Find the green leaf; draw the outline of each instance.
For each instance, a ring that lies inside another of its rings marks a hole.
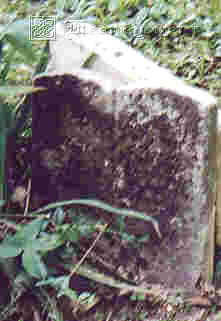
[[[80,221],[76,224],[78,229],[78,230],[81,236],[81,237],[88,236],[96,231],[96,225],[95,227],[94,223],[89,223],[88,221],[84,222],[81,223]]]
[[[57,15],[59,15],[63,14],[65,6],[66,0],[56,0],[56,11]]]
[[[35,69],[33,77],[34,76],[36,76],[38,74],[45,72],[46,68],[48,64],[49,58],[49,41],[47,41],[44,48],[42,49],[39,61]]]
[[[12,95],[18,95],[27,94],[43,90],[45,90],[47,89],[42,87],[26,86],[0,86],[0,96],[7,96],[5,97]]]
[[[67,241],[73,242],[75,243],[79,241],[80,237],[80,233],[79,229],[77,225],[73,225],[68,228],[68,229],[64,231],[63,238]]]
[[[108,4],[108,10],[112,12],[116,10],[120,7],[120,0],[110,0]]]
[[[40,279],[45,279],[47,276],[47,270],[45,265],[42,260],[41,256],[30,246],[31,247],[26,247],[22,256],[22,259],[23,265],[26,271],[33,277]]]
[[[1,63],[1,59],[4,57],[3,50],[4,44],[2,40],[0,40],[0,61]]]
[[[84,302],[82,301],[87,301],[91,296],[92,294],[89,292],[84,292],[80,294],[78,298],[78,300]]]
[[[44,222],[45,224],[45,219],[41,217],[42,218],[38,218],[25,225],[20,231],[15,234],[16,238],[22,240],[28,245],[28,244],[30,241],[35,239],[42,229]]]
[[[7,41],[11,43],[11,45],[23,55],[25,56],[27,62],[28,61],[31,65],[35,59],[36,61],[34,52],[31,41],[29,38],[29,27],[30,22],[29,19],[23,19],[25,20],[20,19],[20,20],[15,21],[8,25],[3,31],[2,36],[1,34],[1,39],[6,39]]]
[[[5,202],[2,200],[5,199],[6,195],[5,190],[5,168],[6,160],[5,162],[6,156],[6,148],[7,132],[5,129],[1,129],[1,119],[0,122],[0,196],[1,202]],[[4,204],[2,203],[0,206],[1,206]],[[1,105],[0,107],[1,109]],[[1,114],[0,116],[1,118]]]
[[[98,200],[88,199],[75,199],[77,200],[72,200],[60,202],[53,203],[43,207],[36,211],[29,213],[33,215],[41,213],[50,210],[59,206],[64,206],[76,204],[77,205],[84,205],[99,208],[104,210],[113,214],[120,215],[126,217],[131,217],[143,220],[152,223],[152,224],[154,228],[160,239],[162,237],[161,233],[159,229],[159,225],[157,221],[153,217],[146,215],[146,213],[139,212],[134,210],[126,209],[120,209],[107,204],[103,202]]]
[[[8,258],[15,257],[19,255],[20,255],[24,248],[25,244],[25,242],[21,239],[19,239],[13,236],[14,237],[6,237],[0,244],[0,257],[3,258]]]
[[[58,298],[64,295],[69,297],[74,301],[78,299],[76,292],[69,288],[70,276],[63,276],[61,277],[50,277],[46,280],[43,280],[36,283],[37,286],[40,286],[49,285],[53,287],[58,291],[57,296]]]
[[[15,262],[17,268],[17,272],[14,279],[13,280],[13,286],[14,290],[16,287],[17,289],[21,287],[26,290],[27,288],[31,288],[33,285],[33,280],[31,276],[23,269],[21,269],[21,268],[17,262],[15,260],[16,264]]]
[[[120,216],[116,218],[116,223],[119,227],[121,233],[123,233],[125,226],[125,221],[123,216]]]
[[[129,285],[130,284],[124,282],[118,281],[111,277],[101,273],[99,273],[95,271],[90,267],[88,267],[81,265],[76,272],[76,274],[102,284],[104,284],[111,287],[121,289],[128,292],[131,292],[144,294],[151,295],[151,294],[156,295],[156,291],[159,291],[158,286],[154,287],[154,285],[150,290],[150,287],[148,287]]]
[[[58,298],[64,295],[65,296],[67,296],[71,298],[71,300],[75,301],[79,299],[78,298],[77,293],[73,290],[69,288],[66,288],[60,291],[59,292],[57,296],[58,296]]]
[[[63,224],[65,218],[65,214],[64,210],[60,207],[58,207],[53,214],[53,215],[52,219],[55,224],[55,225],[59,225]]]
[[[0,100],[0,199],[6,199],[7,201],[7,191],[5,181],[5,176],[6,154],[6,148],[7,144],[8,132],[11,122],[12,118],[12,115],[7,105]]]
[[[12,119],[12,113],[11,113],[7,104],[2,103],[1,105],[0,103],[0,133],[1,135],[6,134],[10,126]],[[2,87],[0,85],[0,92],[1,94],[1,89]]]
[[[27,224],[13,236],[6,237],[0,244],[0,257],[5,258],[14,257],[19,255],[27,246],[31,244],[30,241],[34,240],[39,233],[40,233],[42,225],[45,221],[44,218],[38,218]]]
[[[68,276],[63,276],[59,277],[50,277],[46,280],[38,281],[36,284],[36,286],[50,285],[57,289],[66,289],[64,288],[69,287],[69,283],[70,277]]]
[[[15,53],[15,52],[14,48],[10,48],[8,53],[9,54],[4,57],[4,62],[3,67],[0,72],[0,84],[4,84],[7,80],[7,76],[11,68],[12,63]]]
[[[133,22],[133,24],[135,24],[139,26],[141,26],[145,19],[149,17],[150,11],[150,9],[145,7],[141,9],[140,9],[132,20]]]
[[[145,301],[146,299],[146,295],[141,293],[135,293],[131,295],[130,299],[133,301]]]
[[[56,233],[57,234],[47,234],[37,239],[32,240],[30,246],[36,251],[44,252],[44,253],[55,249],[60,246],[64,243],[64,240],[60,234]]]

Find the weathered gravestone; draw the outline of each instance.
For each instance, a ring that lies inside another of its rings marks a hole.
[[[70,29],[70,23],[57,25],[57,40],[51,43],[51,60],[47,74],[35,79],[35,85],[47,87],[46,91],[33,94],[33,193],[38,194],[44,203],[60,200],[79,198],[96,198],[118,207],[128,208],[143,212],[152,217],[158,222],[161,235],[157,234],[152,225],[145,222],[131,219],[126,219],[126,230],[136,235],[149,234],[149,239],[139,253],[140,262],[136,261],[136,273],[147,283],[160,284],[167,289],[181,288],[187,291],[194,291],[195,284],[201,275],[205,282],[209,280],[208,254],[203,253],[206,247],[205,238],[201,237],[207,228],[214,204],[216,167],[215,163],[216,121],[216,100],[206,92],[186,85],[164,69],[159,67],[114,37],[97,31],[94,27],[84,24],[84,32],[76,32],[75,28]],[[88,71],[80,67],[91,52],[96,52],[95,60]],[[214,240],[208,239],[208,250]],[[136,276],[130,273],[131,279]],[[109,258],[112,255],[110,247]]]

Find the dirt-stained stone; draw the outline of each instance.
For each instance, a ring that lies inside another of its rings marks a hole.
[[[180,95],[171,90],[147,88],[113,90],[107,94],[98,83],[66,74],[43,76],[35,80],[35,85],[47,87],[47,91],[32,94],[33,108],[33,146],[32,153],[33,193],[38,194],[43,204],[54,201],[77,198],[97,198],[115,206],[138,210],[154,217],[159,224],[162,239],[156,234],[151,224],[133,219],[126,219],[126,231],[138,236],[146,234],[150,237],[137,254],[131,269],[137,271],[129,271],[130,279],[139,278],[148,283],[159,283],[168,288],[180,288],[192,291],[199,276],[203,243],[200,238],[202,230],[208,225],[209,193],[213,189],[213,181],[210,189],[209,182],[215,174],[209,163],[210,154],[208,141],[214,133],[209,128],[216,126],[216,109],[204,107],[189,97]],[[96,211],[97,215],[102,215],[108,222],[113,223],[113,216]],[[134,254],[129,251],[124,262],[126,268]],[[122,256],[125,251],[119,251],[119,263]]]

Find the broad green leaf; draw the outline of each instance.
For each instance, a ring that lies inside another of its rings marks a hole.
[[[123,216],[120,216],[116,218],[116,222],[119,227],[121,233],[123,233],[125,226],[125,221]]]
[[[144,21],[149,15],[150,13],[150,9],[145,7],[141,9],[140,9],[132,20],[134,23],[135,24],[139,26],[141,26]]]
[[[135,293],[131,295],[130,299],[133,301],[145,301],[146,299],[146,295],[142,293]]]
[[[7,133],[5,130],[1,130],[1,127],[0,130],[0,196],[1,202],[5,202],[2,200],[5,199],[6,195],[5,190],[5,166],[6,148],[6,137]],[[4,204],[2,203],[0,206],[1,206]]]
[[[65,6],[66,0],[56,0],[56,11],[57,15],[63,14]]]
[[[60,202],[53,203],[43,207],[36,211],[29,213],[32,214],[37,214],[50,210],[59,206],[75,205],[84,205],[99,208],[104,210],[113,214],[120,215],[126,217],[131,217],[143,220],[152,223],[152,224],[154,228],[160,239],[162,237],[161,233],[159,229],[159,225],[158,223],[153,217],[146,215],[146,213],[139,212],[134,210],[126,209],[120,209],[107,204],[103,202],[98,200],[88,199],[75,199],[77,200],[72,200]]]
[[[46,88],[42,87],[24,86],[0,86],[0,96],[7,96],[5,97],[12,95],[18,95],[27,94],[43,90],[46,90]]]
[[[15,257],[19,255],[20,255],[24,248],[25,244],[25,242],[24,241],[13,236],[11,237],[6,237],[0,244],[0,257],[3,258],[8,258]]]
[[[79,241],[80,237],[80,233],[79,229],[77,225],[73,225],[71,226],[64,232],[63,237],[66,241],[74,242],[75,243]]]
[[[137,294],[144,294],[151,295],[151,294],[155,295],[157,294],[159,290],[159,286],[153,287],[155,286],[150,287],[146,287],[130,285],[128,283],[119,281],[111,277],[95,271],[91,268],[81,265],[76,272],[76,274],[102,284],[104,284],[111,287],[120,289],[124,291],[131,292],[133,292]]]
[[[0,40],[0,62],[4,55],[3,52],[2,48],[3,49],[4,44],[2,40]]]
[[[0,84],[4,84],[7,80],[7,76],[11,68],[12,62],[13,64],[13,60],[16,50],[15,52],[14,48],[10,48],[9,51],[8,55],[5,58],[4,64],[3,67],[0,72]]]
[[[120,0],[110,0],[108,4],[108,7],[109,11],[113,12],[113,11],[117,10],[120,6]]]
[[[53,214],[53,218],[52,216],[53,222],[56,224],[54,225],[59,225],[63,224],[65,218],[65,214],[64,210],[60,207],[56,208],[56,209]]]
[[[221,46],[218,46],[215,51],[215,56],[217,57],[221,57]]]
[[[16,238],[24,241],[27,245],[28,247],[29,242],[35,239],[40,232],[44,223],[45,223],[45,219],[41,217],[34,220],[29,223],[26,224],[20,231],[15,234]]]
[[[92,305],[96,299],[96,294],[94,293],[92,294],[90,294],[90,296],[87,300],[87,304],[90,305]]]
[[[70,275],[68,275],[65,279],[64,277],[63,283],[62,283],[60,288],[62,289],[60,290],[65,290],[65,289],[69,288],[70,279]]]
[[[0,133],[1,135],[6,134],[11,124],[12,118],[12,113],[11,113],[7,104],[2,103],[1,105],[0,103]],[[1,94],[1,89],[2,87],[0,85],[0,96]]]
[[[22,256],[22,259],[23,265],[26,271],[33,277],[40,279],[45,279],[47,276],[47,270],[45,265],[40,255],[30,246],[31,247],[26,247]]]
[[[6,199],[7,201],[7,191],[5,181],[5,174],[6,156],[7,158],[6,152],[7,140],[8,136],[8,132],[11,122],[12,115],[7,105],[0,100],[0,199]]]
[[[79,299],[78,298],[77,293],[73,290],[67,287],[67,288],[64,289],[58,292],[57,297],[58,295],[58,298],[64,295],[64,296],[68,296],[71,300],[75,301]]]
[[[69,276],[55,277],[49,277],[47,280],[43,280],[36,283],[37,286],[40,286],[49,285],[53,287],[58,291],[57,296],[58,298],[64,295],[67,296],[68,296],[73,300],[77,300],[78,298],[78,297],[75,291],[74,291],[69,288],[70,276],[68,275]]]
[[[49,58],[49,41],[47,41],[44,48],[42,50],[39,61],[35,69],[34,76],[35,76],[41,73],[45,72],[45,70],[48,64]]]
[[[15,277],[13,281],[13,287],[17,288],[17,289],[22,286],[22,288],[26,288],[24,289],[31,288],[33,285],[33,280],[31,276],[23,269],[21,269],[21,268],[15,260],[17,269],[18,270]]]
[[[27,62],[28,61],[31,65],[35,60],[35,56],[31,41],[29,38],[30,19],[23,19],[25,20],[20,19],[11,23],[6,27],[1,36],[1,39],[5,39],[12,44],[13,47],[17,50],[23,55],[25,56]]]
[[[29,245],[32,240],[36,238],[37,234],[38,235],[45,220],[42,218],[38,218],[27,224],[13,236],[7,237],[0,243],[0,257],[5,258],[13,257],[17,256]]]
[[[81,237],[88,236],[90,234],[94,233],[96,230],[96,225],[95,227],[94,223],[89,223],[88,221],[84,222],[82,219],[83,222],[82,223],[79,221],[76,226],[81,236]]]
[[[63,276],[59,277],[49,277],[49,278],[45,280],[39,281],[36,284],[36,286],[50,285],[56,288],[57,289],[64,289],[64,288],[69,286],[69,276]]]
[[[84,302],[82,301],[87,301],[91,296],[92,294],[89,292],[84,292],[80,294],[78,298],[78,300]]]
[[[60,246],[65,242],[61,235],[57,233],[58,234],[47,234],[42,237],[35,239],[31,241],[30,245],[35,251],[46,252],[53,250]]]

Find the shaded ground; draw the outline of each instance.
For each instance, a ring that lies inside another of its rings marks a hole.
[[[153,300],[146,298],[144,302],[132,302],[129,298],[129,294],[121,297],[114,290],[96,283],[96,292],[99,293],[102,299],[100,303],[88,312],[81,314],[79,310],[77,316],[74,317],[72,312],[65,317],[64,320],[84,320],[90,321],[107,320],[118,321],[122,320],[133,321],[139,320],[172,321],[187,321],[204,320],[201,317],[202,308],[188,308],[179,303],[179,300],[169,299],[165,302],[164,300],[154,303]],[[43,314],[38,318],[37,312],[39,304],[33,296],[30,288],[16,306],[17,313],[12,317],[8,318],[8,321],[16,320],[20,319],[25,320],[45,320],[50,318],[48,314]],[[109,263],[105,270],[104,266],[100,263],[99,269],[103,272],[110,273],[111,265],[116,263],[107,254],[107,248],[109,252],[111,245],[111,254],[119,253],[120,237],[116,235],[112,243],[108,245],[106,240],[101,241],[96,249],[93,253],[96,259],[91,260],[94,265],[98,267],[98,261]],[[30,163],[29,155],[26,148],[23,153],[18,145],[17,162],[11,165],[11,180],[10,182],[12,190],[15,186],[25,183],[25,188],[27,185],[27,175],[24,175],[24,171]],[[131,250],[128,255],[130,259],[119,263],[123,266],[128,265],[128,270],[134,270],[138,260],[136,256],[137,250]],[[74,287],[79,287],[79,291],[90,289],[88,280],[82,278],[75,280]],[[1,223],[1,239],[13,229]],[[79,257],[83,254],[91,243],[92,240],[85,240],[81,245],[82,252],[80,252]],[[218,70],[220,64],[220,60],[216,61],[212,59],[211,66],[214,70]],[[61,310],[67,311],[70,306],[70,302],[61,302]],[[9,204],[10,208],[14,207],[17,211],[21,212],[22,201],[18,204]],[[44,199],[39,198],[34,200],[31,206],[38,207]],[[4,277],[0,279],[1,289],[7,288],[7,283]],[[206,80],[202,77],[202,85],[208,88],[212,81]],[[189,67],[191,71],[199,65],[195,60]],[[183,75],[183,61],[180,65],[181,72],[177,71],[177,73]],[[170,62],[174,64],[174,58],[169,52]],[[220,91],[220,85],[217,84],[217,92]],[[216,306],[215,302],[212,306],[212,311]],[[55,293],[51,292],[51,297],[55,296]],[[188,41],[187,43],[192,45],[192,41]],[[23,164],[23,158],[27,159]],[[208,318],[208,320],[214,320],[214,318]],[[169,45],[171,45],[171,41],[168,41]],[[197,55],[199,54],[199,50],[197,50]],[[98,252],[96,256],[94,252]]]
[[[62,297],[57,300],[55,291],[49,288],[46,293],[56,300],[58,309],[63,312],[64,320],[70,320],[94,321],[103,320],[122,321],[196,321],[204,321],[203,316],[210,311],[210,316],[207,320],[215,320],[214,310],[219,302],[212,302],[206,298],[195,297],[195,304],[202,306],[200,307],[192,307],[184,302],[179,295],[179,288],[175,296],[169,296],[164,292],[158,292],[162,295],[131,296],[131,293],[123,293],[116,288],[107,286],[98,282],[92,282],[85,278],[78,276],[73,276],[71,284],[72,288],[80,293],[87,291],[95,293],[98,301],[89,307],[87,305],[74,302],[68,298]],[[128,240],[123,240],[118,230],[110,235],[108,233],[104,235],[87,257],[86,263],[96,268],[97,271],[126,284],[146,287],[150,280],[142,280],[142,273],[147,267],[147,263],[140,253],[142,249],[142,244],[138,247],[131,247]],[[21,297],[15,300],[14,313],[6,320],[11,321],[20,318],[24,321],[27,320],[54,320],[47,311],[35,291],[30,288],[26,288]],[[27,186],[27,182],[30,174],[25,170],[31,166],[30,161],[30,153],[31,141],[27,140],[20,143],[16,148],[14,155],[15,159],[10,163],[10,177],[9,182],[12,190],[17,186]],[[72,265],[78,263],[82,257],[90,247],[97,234],[96,232],[89,236],[82,238],[78,249],[77,255],[71,257]],[[9,204],[9,209],[21,213],[23,205],[19,198],[19,202]],[[6,233],[13,232],[13,228],[2,223],[1,228],[1,238],[4,238]],[[31,201],[30,207],[37,207],[43,202],[40,197]],[[0,280],[2,285],[7,289],[7,279],[5,275],[2,275]],[[157,255],[158,249],[157,239],[155,239],[152,256]],[[57,265],[62,273],[69,271],[59,261]],[[72,223],[71,216],[66,216],[66,223]],[[24,218],[19,218],[16,222],[25,222]],[[154,284],[159,280],[152,280]],[[8,298],[3,304],[7,304]],[[54,228],[50,227],[52,232]]]
[[[189,291],[193,291],[193,286],[199,277],[200,271],[202,240],[198,240],[200,229],[207,226],[209,193],[207,181],[203,175],[207,169],[208,150],[207,146],[208,138],[207,124],[209,115],[201,112],[191,99],[166,90],[150,90],[139,89],[132,91],[113,92],[109,96],[102,93],[102,88],[94,82],[80,80],[73,75],[43,77],[36,80],[36,85],[48,88],[45,92],[33,96],[33,133],[32,166],[33,195],[38,194],[43,203],[80,198],[99,199],[116,207],[132,209],[145,213],[156,221],[159,227],[158,232],[150,222],[126,217],[123,223],[125,232],[140,238],[146,236],[147,240],[135,255],[139,257],[129,272],[131,280],[142,279],[148,283],[161,284],[168,288],[184,288]],[[116,224],[114,216],[99,210],[95,214],[105,219],[111,227]],[[115,257],[114,265],[119,266],[122,255],[120,251]],[[128,266],[134,255],[128,253],[124,265]],[[203,147],[199,152],[198,145]],[[108,254],[108,246],[104,252]],[[100,98],[102,104],[97,104]]]

